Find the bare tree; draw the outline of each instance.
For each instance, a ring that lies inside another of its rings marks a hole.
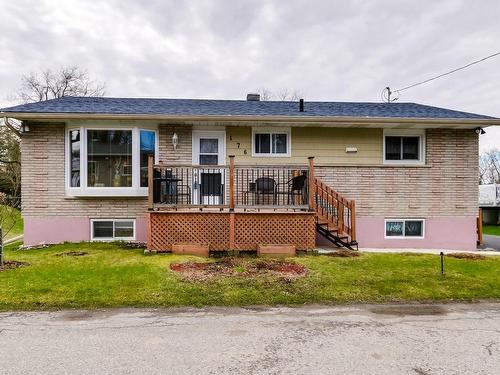
[[[260,88],[262,89],[255,90],[260,96],[260,100],[264,101],[268,101],[272,100],[273,94],[269,89],[265,88]]]
[[[303,96],[299,91],[283,88],[277,91],[273,91],[269,89],[265,88],[260,89],[255,91],[260,95],[260,100],[265,101],[277,100],[278,101],[297,101]]]
[[[88,71],[77,66],[66,66],[55,72],[50,69],[47,69],[38,73],[31,73],[22,77],[21,86],[19,93],[20,99],[26,103],[41,101],[68,96],[103,96],[105,85],[102,83],[96,82],[90,79]]]
[[[485,184],[500,183],[500,150],[496,149],[493,149],[480,155],[479,170],[480,184]]]
[[[38,73],[31,73],[22,77],[18,98],[25,103],[30,102],[36,102],[68,96],[103,96],[105,84],[93,81],[86,70],[76,66],[65,66],[56,71],[49,69],[44,70]],[[20,163],[19,130],[21,123],[11,119],[0,120],[0,192],[10,196],[19,197],[21,189],[20,180]],[[19,205],[17,201],[13,201],[16,207]]]

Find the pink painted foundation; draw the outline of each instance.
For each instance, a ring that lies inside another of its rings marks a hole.
[[[73,242],[90,241],[91,237],[90,230],[90,218],[86,217],[24,217],[24,246],[33,246],[41,244],[52,244],[66,242]],[[147,236],[147,225],[146,218],[139,216],[136,220],[136,241],[141,242],[146,242]]]
[[[438,217],[426,218],[424,238],[420,239],[384,239],[385,226],[384,217],[357,217],[357,239],[361,248],[409,248],[467,250],[475,250],[477,237],[476,232],[476,217]],[[52,243],[90,241],[90,218],[86,217],[25,217],[25,224],[24,245],[29,246]],[[140,242],[147,242],[147,219],[139,216],[136,220],[136,240]],[[320,236],[317,236],[317,245],[329,245],[330,243]]]

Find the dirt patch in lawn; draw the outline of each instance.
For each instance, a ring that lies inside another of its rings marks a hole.
[[[451,253],[446,255],[449,257],[451,257],[459,259],[478,260],[482,260],[487,259],[487,257],[483,255],[479,254],[467,253]]]
[[[63,256],[67,256],[76,257],[88,255],[88,252],[80,251],[69,251],[71,252],[58,253],[54,255],[59,257]]]
[[[269,277],[274,277],[286,281],[291,281],[306,275],[308,271],[305,266],[295,263],[282,260],[266,259],[268,260],[252,260],[237,258],[226,258],[213,262],[196,262],[174,263],[170,264],[170,269],[181,274],[184,279],[190,281],[205,281],[214,279],[220,277],[241,277],[246,278]]]
[[[7,270],[15,269],[23,267],[29,266],[30,264],[26,262],[14,261],[4,261],[3,266],[0,266],[0,272]]]
[[[360,252],[351,250],[344,249],[340,249],[326,254],[327,256],[336,257],[358,257],[362,254]]]

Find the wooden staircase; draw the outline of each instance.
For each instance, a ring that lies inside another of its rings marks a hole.
[[[313,177],[313,186],[314,208],[316,215],[316,231],[328,240],[337,246],[347,248],[353,250],[359,248],[356,239],[355,210],[355,201],[347,199],[319,179]]]

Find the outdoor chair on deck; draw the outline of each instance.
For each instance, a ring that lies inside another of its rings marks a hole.
[[[303,174],[292,178],[286,182],[277,184],[275,194],[278,195],[287,195],[287,205],[294,204],[304,204],[305,189],[305,185],[307,180],[307,175]],[[280,186],[286,188],[280,191]]]
[[[255,185],[251,185],[251,191],[253,188],[256,199],[256,204],[262,204],[264,198],[271,196],[272,198],[272,205],[276,204],[276,187],[277,185],[274,179],[269,177],[260,177],[255,180]]]

